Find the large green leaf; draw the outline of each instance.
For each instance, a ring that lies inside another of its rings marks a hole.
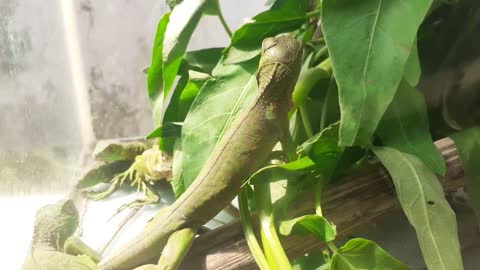
[[[375,147],[373,150],[392,177],[399,200],[404,211],[408,219],[415,229],[425,261],[429,269],[440,270],[459,270],[463,269],[462,261],[457,231],[457,227],[455,215],[444,196],[443,189],[433,172],[416,157],[389,147]]]
[[[164,99],[168,96],[170,90],[173,85],[184,56],[188,44],[192,34],[202,16],[203,8],[209,0],[185,0],[175,6],[170,15],[169,22],[165,32],[162,54],[163,64],[163,79]]]
[[[375,243],[366,239],[357,238],[349,241],[336,252],[332,257],[330,270],[403,270],[407,270],[410,268],[393,257]]]
[[[222,52],[225,48],[208,48],[194,51],[190,51],[185,54],[183,61],[179,69],[179,74],[183,74],[191,70],[203,73],[211,74],[214,68],[217,64],[220,59]]]
[[[232,37],[230,46],[224,52],[224,61],[229,64],[242,62],[251,59],[260,53],[262,40],[267,37],[274,36],[280,33],[288,32],[296,29],[302,25],[306,20],[305,16],[308,11],[308,0],[277,0],[269,10],[261,13],[252,18],[252,21],[245,24],[237,30],[235,32]]]
[[[194,71],[189,71],[187,74],[182,76],[176,87],[165,111],[162,121],[162,126],[164,126],[168,123],[177,122],[183,122],[194,100],[198,94],[201,88],[211,77],[207,74]],[[159,145],[162,150],[168,153],[172,153],[175,137],[171,136],[168,139],[165,135],[160,137]]]
[[[349,146],[354,144],[365,145],[370,145],[373,134],[386,109],[393,98],[400,82],[403,77],[407,60],[411,54],[417,31],[431,4],[431,0],[406,1],[402,0],[364,0],[360,1],[344,0],[327,0],[323,2],[322,19],[322,28],[333,64],[333,71],[339,87],[339,95],[342,113],[340,131],[340,144]]]
[[[313,214],[311,215],[306,215],[288,220],[282,221],[279,227],[279,231],[282,235],[287,236],[291,235],[292,233],[301,234],[312,234],[318,239],[323,242],[331,241],[335,239],[336,235],[336,227],[323,217]]]
[[[417,46],[417,42],[415,40],[413,47],[412,46],[412,51],[407,61],[404,74],[405,74],[405,79],[410,85],[415,86],[417,85],[420,79],[421,75],[421,68],[420,63]]]
[[[469,194],[470,202],[475,210],[480,221],[480,126],[462,131],[451,136],[455,143],[461,159],[464,168],[466,192]]]
[[[173,122],[165,122],[153,131],[148,135],[147,135],[146,139],[163,138],[161,139],[170,138],[175,138],[180,136],[181,134],[181,124],[183,123]]]
[[[150,68],[148,68],[148,92],[150,100],[152,104],[153,117],[155,125],[156,126],[160,125],[163,105],[163,97],[161,94],[163,90],[163,63],[162,54],[165,31],[167,27],[169,20],[170,13],[166,13],[161,19],[158,24],[155,38],[153,47],[152,58],[152,62]]]
[[[256,95],[257,90],[257,86],[255,73],[258,65],[258,57],[249,61],[232,65],[224,65],[220,63],[213,71],[214,78],[206,83],[202,88],[199,94],[192,105],[183,125],[182,132],[182,141],[183,161],[182,170],[185,187],[188,187],[194,180],[215,147],[240,111],[251,102]]]
[[[429,129],[426,105],[423,95],[416,89],[403,79],[392,102],[389,106],[382,119],[377,130],[377,133],[385,145],[416,156],[422,160],[427,166],[435,172],[443,175],[446,170],[445,162],[441,154],[434,144]]]

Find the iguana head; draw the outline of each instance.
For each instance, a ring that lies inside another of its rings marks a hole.
[[[283,64],[292,69],[300,69],[301,65],[300,65],[302,53],[303,46],[301,41],[292,38],[288,36],[281,36],[279,37],[270,37],[263,40],[262,47],[262,56],[260,66],[266,65],[270,63],[279,63]]]
[[[44,206],[37,211],[35,221],[34,234],[32,244],[36,246],[40,245],[47,246],[56,250],[62,250],[66,239],[72,235],[73,235],[78,226],[79,220],[78,212],[72,200],[62,200],[56,203]]]
[[[302,42],[287,36],[281,36],[279,37],[270,37],[263,40],[262,47],[262,55],[260,59],[259,70],[259,76],[263,77],[264,76],[271,77],[268,81],[275,81],[278,86],[286,83],[291,84],[291,83],[295,84],[301,68],[301,60],[303,48]],[[293,87],[286,87],[286,89],[293,90]],[[260,79],[259,82],[263,82]]]

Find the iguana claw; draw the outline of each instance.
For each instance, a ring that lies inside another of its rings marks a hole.
[[[135,163],[134,163],[124,172],[116,175],[110,182],[111,183],[107,190],[100,192],[90,191],[84,192],[84,194],[87,198],[95,200],[99,200],[104,198],[110,195],[120,188],[126,180],[130,180],[131,181],[136,174],[135,169]],[[133,180],[137,182],[137,179]]]
[[[120,207],[118,208],[116,212],[113,216],[114,216],[121,212],[127,208],[132,208],[141,207],[148,204],[154,204],[159,202],[160,201],[160,197],[153,186],[150,184],[145,182],[141,182],[142,188],[144,192],[144,197],[143,198],[139,198],[131,202],[124,204]]]

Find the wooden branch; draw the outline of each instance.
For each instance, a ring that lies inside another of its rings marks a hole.
[[[377,164],[366,171],[354,176],[348,177],[326,191],[322,205],[326,217],[336,224],[339,238],[344,237],[358,229],[372,223],[384,214],[399,209],[400,205],[393,191],[391,180],[387,172],[381,165]],[[244,238],[241,225],[238,221],[209,232],[199,237],[195,242],[189,254],[185,259],[181,269],[220,269],[225,270],[242,269],[258,269]],[[436,143],[447,163],[447,172],[445,176],[439,178],[446,193],[455,191],[463,185],[463,168],[454,144],[450,139],[442,139]],[[320,241],[308,236],[295,236],[282,239],[282,243],[289,257],[294,258],[323,245]],[[298,214],[314,213],[314,201],[313,194],[299,197],[303,200],[295,201],[291,207]]]

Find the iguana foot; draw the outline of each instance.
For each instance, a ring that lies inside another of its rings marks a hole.
[[[140,184],[142,187],[143,192],[144,196],[143,198],[139,198],[131,202],[124,204],[119,208],[117,210],[114,216],[121,212],[127,208],[133,208],[142,207],[145,205],[158,203],[160,200],[160,196],[152,185],[144,181],[143,180]]]

